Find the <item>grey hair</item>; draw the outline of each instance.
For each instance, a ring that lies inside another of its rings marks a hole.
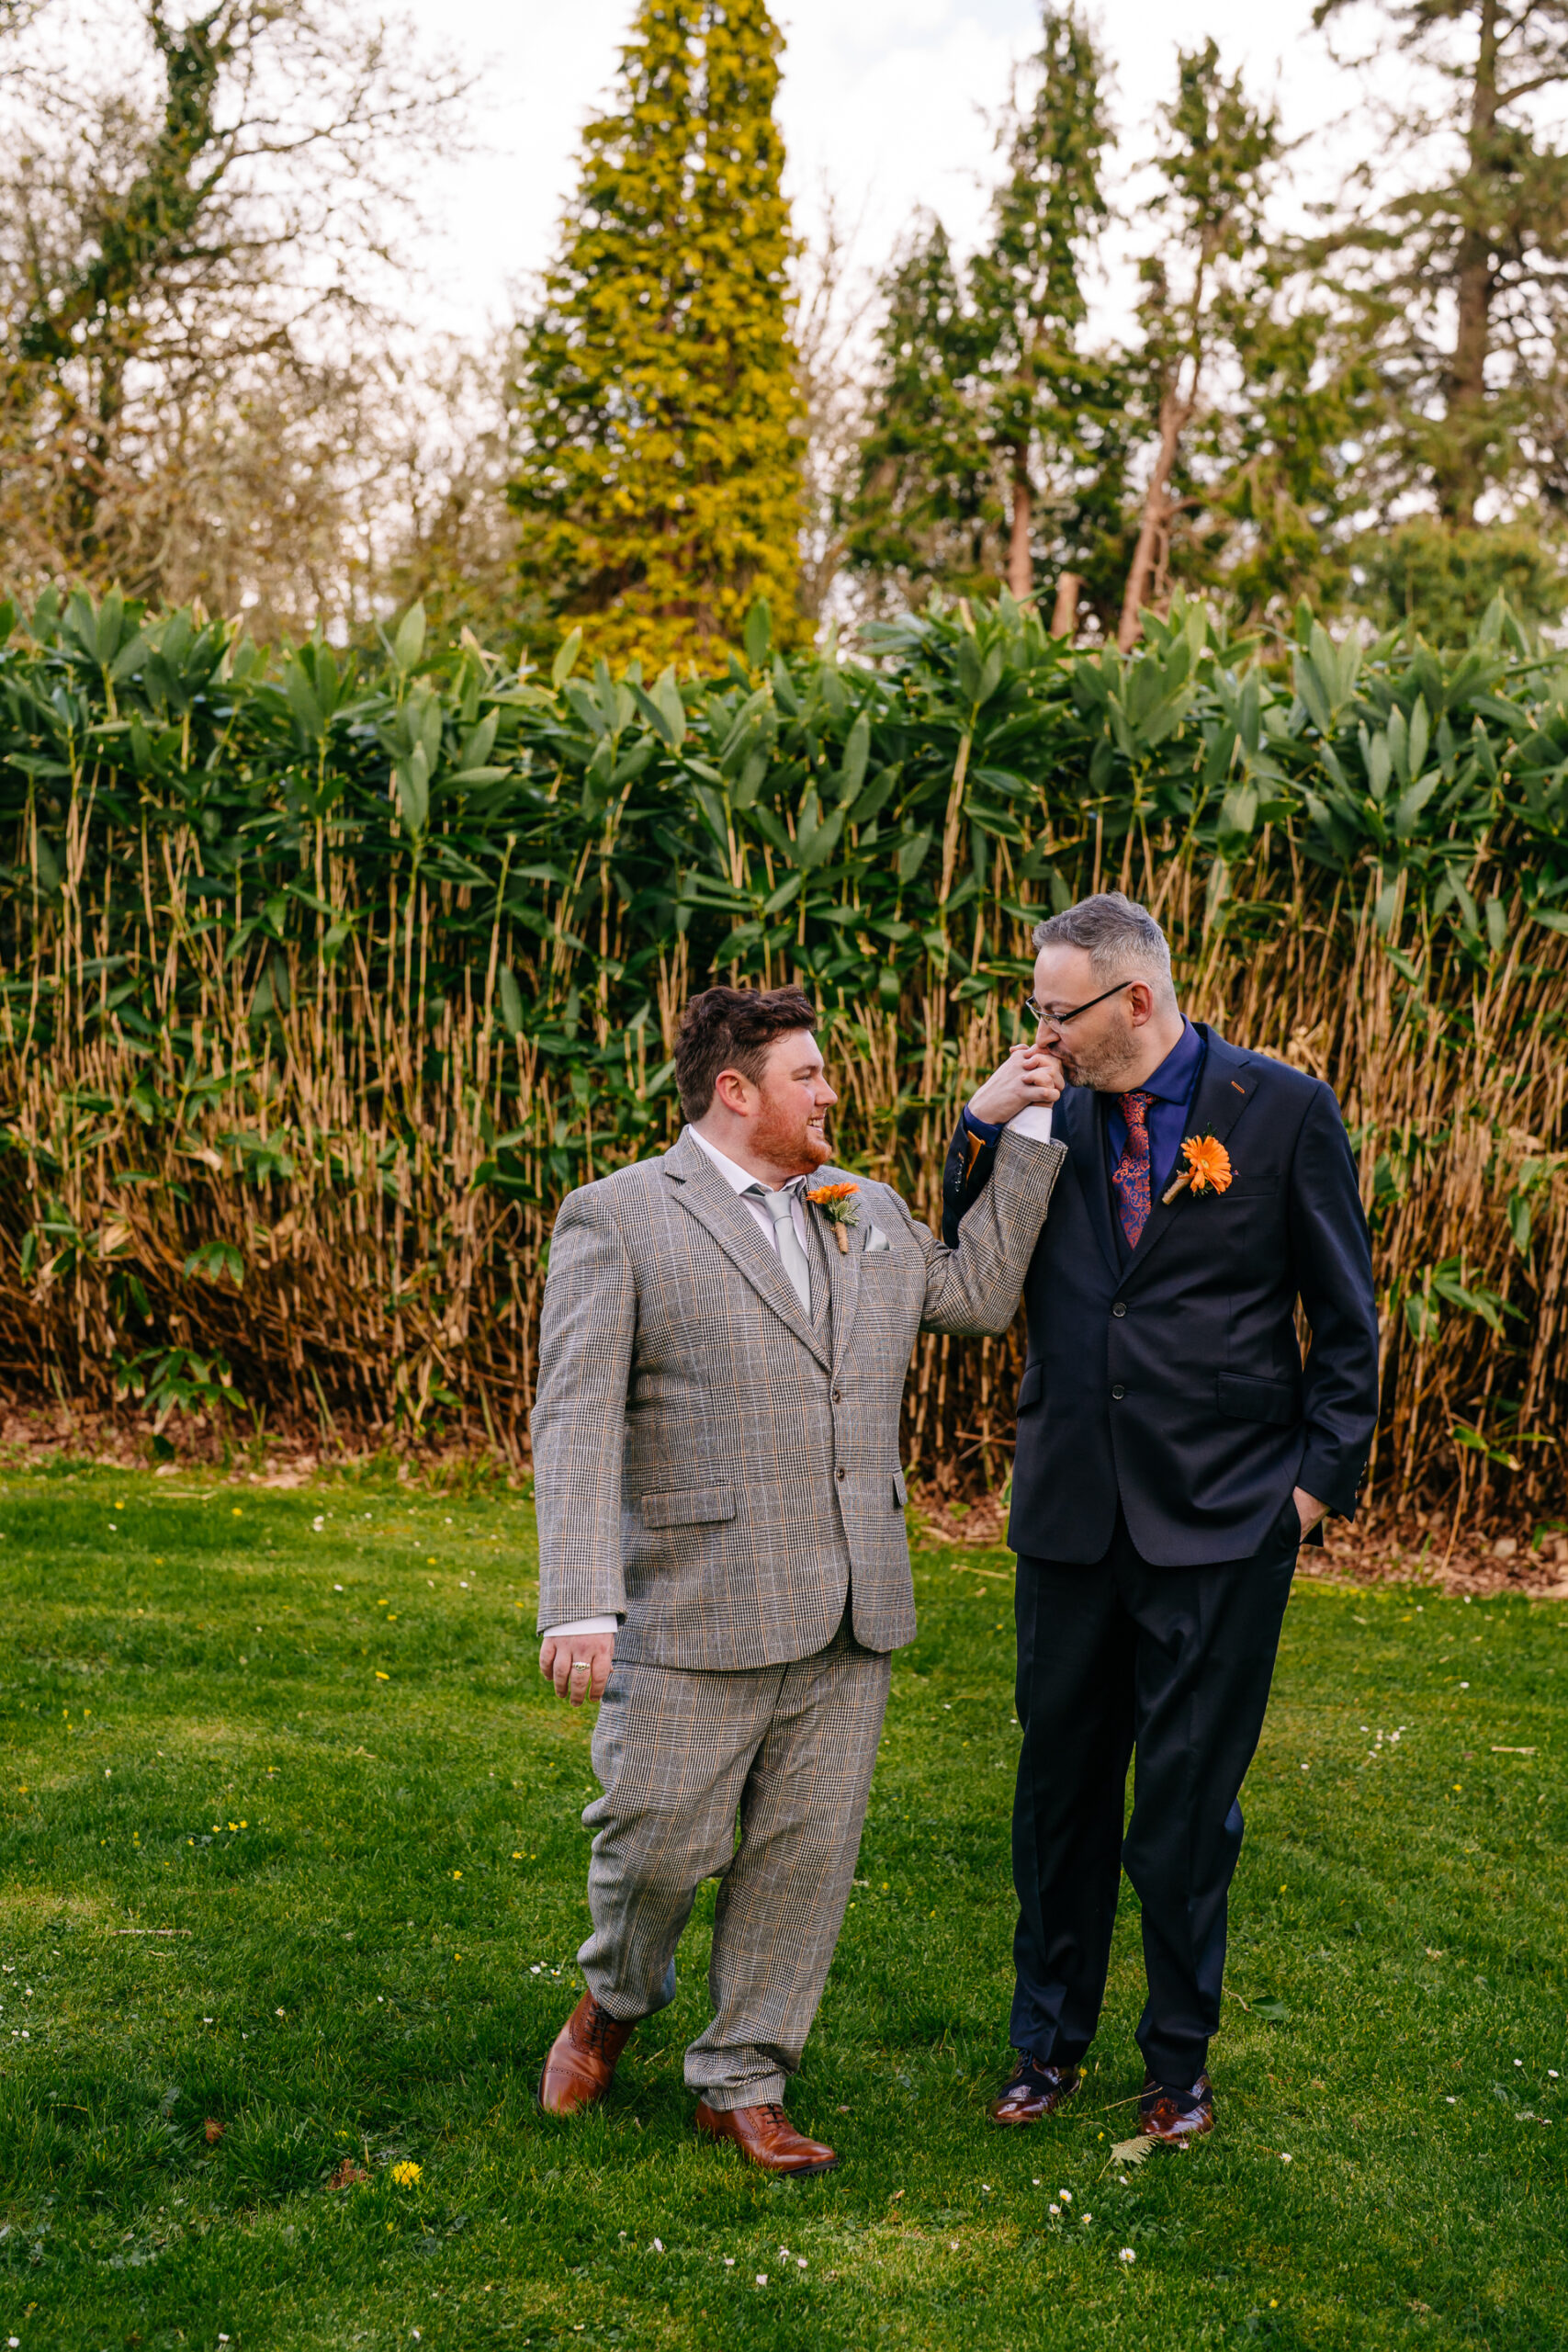
[[[1036,952],[1049,945],[1067,945],[1086,950],[1095,977],[1108,989],[1120,978],[1144,977],[1151,983],[1156,1001],[1174,1007],[1176,1001],[1168,941],[1151,913],[1119,891],[1095,894],[1037,923],[1032,936]]]

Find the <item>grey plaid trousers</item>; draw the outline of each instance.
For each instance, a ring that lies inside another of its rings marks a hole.
[[[675,1949],[703,1879],[719,1878],[708,1983],[715,2016],[685,2053],[685,2083],[716,2109],[782,2100],[785,2080],[796,2071],[829,1968],[852,1883],[889,1685],[890,1657],[856,1645],[846,1623],[824,1651],[779,1667],[724,1673],[617,1660],[601,1705],[592,1755],[604,1793],[583,1813],[596,1832],[588,1882],[593,1931],[578,1956],[590,1991],[617,2018],[635,2018],[666,2006],[675,1996]]]

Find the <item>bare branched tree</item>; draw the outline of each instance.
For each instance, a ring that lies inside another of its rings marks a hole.
[[[409,192],[457,136],[464,78],[422,56],[406,28],[365,22],[345,0],[222,0],[198,16],[176,17],[165,0],[146,0],[143,71],[111,86],[73,78],[39,28],[10,92],[0,183],[0,533],[15,585],[70,574],[160,599],[197,594],[265,628],[353,617],[369,559],[364,519],[374,485],[400,459],[403,421],[396,415],[392,299],[416,219]]]

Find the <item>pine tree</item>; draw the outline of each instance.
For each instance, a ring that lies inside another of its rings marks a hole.
[[[1281,152],[1277,115],[1252,107],[1238,75],[1227,79],[1221,72],[1217,44],[1211,39],[1198,51],[1178,52],[1178,96],[1162,112],[1168,138],[1157,164],[1165,186],[1150,208],[1167,224],[1158,247],[1140,264],[1142,346],[1136,361],[1153,447],[1139,526],[1123,595],[1119,640],[1124,651],[1136,642],[1144,606],[1162,605],[1168,588],[1173,534],[1179,518],[1205,507],[1211,487],[1192,473],[1194,435],[1209,413],[1217,369],[1256,339],[1272,293],[1263,238],[1265,200]]]
[[[1035,593],[1036,514],[1041,492],[1055,476],[1060,504],[1064,473],[1077,476],[1100,451],[1091,416],[1103,386],[1085,368],[1077,342],[1089,308],[1082,285],[1086,263],[1108,210],[1100,182],[1100,157],[1111,135],[1102,91],[1104,67],[1093,39],[1075,10],[1045,7],[1035,93],[1028,107],[1015,109],[1008,152],[1009,173],[994,198],[991,239],[971,273],[976,328],[985,344],[986,432],[998,458],[1009,508],[1008,586],[1020,601]]]
[[[982,429],[979,376],[980,349],[946,232],[933,216],[927,219],[884,281],[885,319],[879,334],[875,395],[862,453],[861,482],[846,519],[846,550],[852,568],[894,580],[910,602],[936,583],[958,594],[995,590],[1004,515],[997,495],[991,453]]]
[[[801,633],[795,603],[801,504],[798,393],[785,309],[791,229],[780,185],[784,150],[773,116],[780,40],[764,0],[642,0],[623,61],[619,107],[587,127],[579,186],[540,311],[526,332],[519,397],[524,455],[511,494],[525,528],[524,586],[550,639],[582,622],[594,650],[613,658],[715,662],[759,595],[773,606],[775,634],[786,642]]]
[[[963,593],[1007,583],[1018,597],[1032,596],[1041,569],[1071,575],[1102,570],[1105,543],[1119,546],[1122,447],[1113,372],[1077,349],[1087,309],[1082,278],[1107,208],[1100,186],[1100,160],[1110,135],[1102,94],[1103,62],[1077,10],[1046,5],[1029,100],[1013,106],[1004,137],[1008,172],[994,198],[989,242],[964,273],[955,265],[941,223],[933,221],[886,280],[886,322],[859,494],[851,517],[851,559],[863,569],[894,571],[908,594],[928,584]]]
[[[1403,51],[1448,90],[1440,106],[1411,105],[1393,129],[1406,160],[1404,193],[1348,217],[1324,247],[1383,372],[1389,396],[1387,423],[1368,470],[1382,514],[1409,514],[1412,492],[1426,495],[1446,526],[1464,533],[1484,514],[1538,519],[1540,503],[1560,514],[1568,503],[1568,436],[1563,430],[1568,305],[1568,155],[1542,127],[1542,111],[1568,87],[1568,8],[1563,0],[1379,0]],[[1336,15],[1341,0],[1320,0],[1314,23]]]
[[[1365,503],[1359,453],[1376,424],[1382,397],[1375,365],[1322,288],[1303,278],[1297,254],[1288,251],[1265,259],[1224,319],[1231,380],[1192,432],[1185,479],[1202,487],[1197,520],[1173,552],[1172,576],[1190,587],[1216,588],[1248,620],[1283,615],[1303,597],[1328,607],[1343,599],[1354,564],[1350,531]]]

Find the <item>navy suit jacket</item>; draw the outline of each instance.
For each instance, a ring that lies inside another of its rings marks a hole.
[[[1009,1542],[1017,1552],[1060,1562],[1093,1564],[1110,1549],[1119,1499],[1136,1551],[1154,1566],[1199,1565],[1247,1557],[1260,1548],[1297,1485],[1345,1517],[1354,1510],[1380,1400],[1378,1328],[1369,1237],[1349,1144],[1334,1093],[1313,1076],[1229,1045],[1204,1023],[1207,1055],[1185,1132],[1223,1141],[1234,1170],[1229,1189],[1156,1201],[1135,1251],[1120,1259],[1114,1237],[1104,1116],[1092,1091],[1069,1088],[1054,1109],[1053,1135],[1069,1153],[1025,1282],[1029,1351],[1020,1396]],[[960,1216],[988,1180],[993,1151],[959,1125],[943,1172],[944,1232],[953,1244]],[[1299,1299],[1312,1335],[1303,1368],[1295,1321]]]

